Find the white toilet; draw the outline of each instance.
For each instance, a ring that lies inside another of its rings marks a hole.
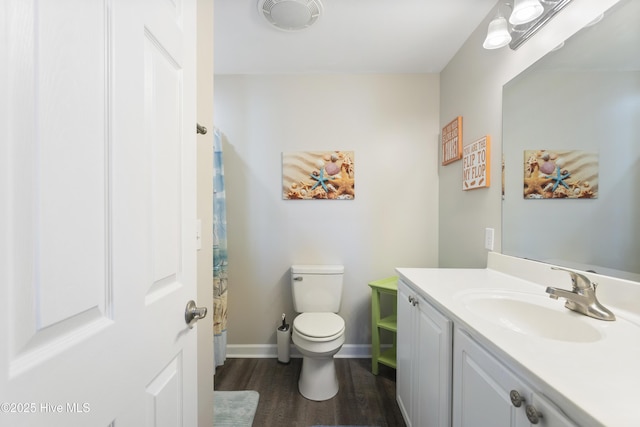
[[[335,265],[293,265],[291,269],[291,275],[294,310],[300,314],[293,320],[292,341],[303,356],[302,369],[298,383],[300,393],[309,400],[320,401],[329,399],[337,394],[339,387],[333,357],[340,349],[344,343],[345,321],[336,314],[340,308],[342,296],[344,267]]]

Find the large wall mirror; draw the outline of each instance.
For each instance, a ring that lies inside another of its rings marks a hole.
[[[633,280],[640,281],[640,0],[621,0],[605,13],[601,20],[591,23],[504,86],[503,93],[503,137],[504,183],[502,250],[506,254]]]

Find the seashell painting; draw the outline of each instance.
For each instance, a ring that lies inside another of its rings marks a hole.
[[[599,159],[597,153],[578,150],[524,150],[524,198],[531,199],[569,198],[587,198],[592,199],[598,197],[598,181]]]
[[[286,152],[282,153],[282,175],[283,199],[288,200],[320,199],[341,200],[351,200],[355,198],[355,184],[354,151],[318,151]]]

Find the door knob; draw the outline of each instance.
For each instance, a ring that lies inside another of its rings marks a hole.
[[[194,301],[192,300],[187,303],[185,311],[185,320],[189,328],[193,328],[193,325],[200,319],[206,317],[207,311],[207,307],[197,307]]]

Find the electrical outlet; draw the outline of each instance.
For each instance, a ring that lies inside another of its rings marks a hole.
[[[494,247],[494,229],[492,228],[485,228],[485,248],[490,251],[493,251]]]

